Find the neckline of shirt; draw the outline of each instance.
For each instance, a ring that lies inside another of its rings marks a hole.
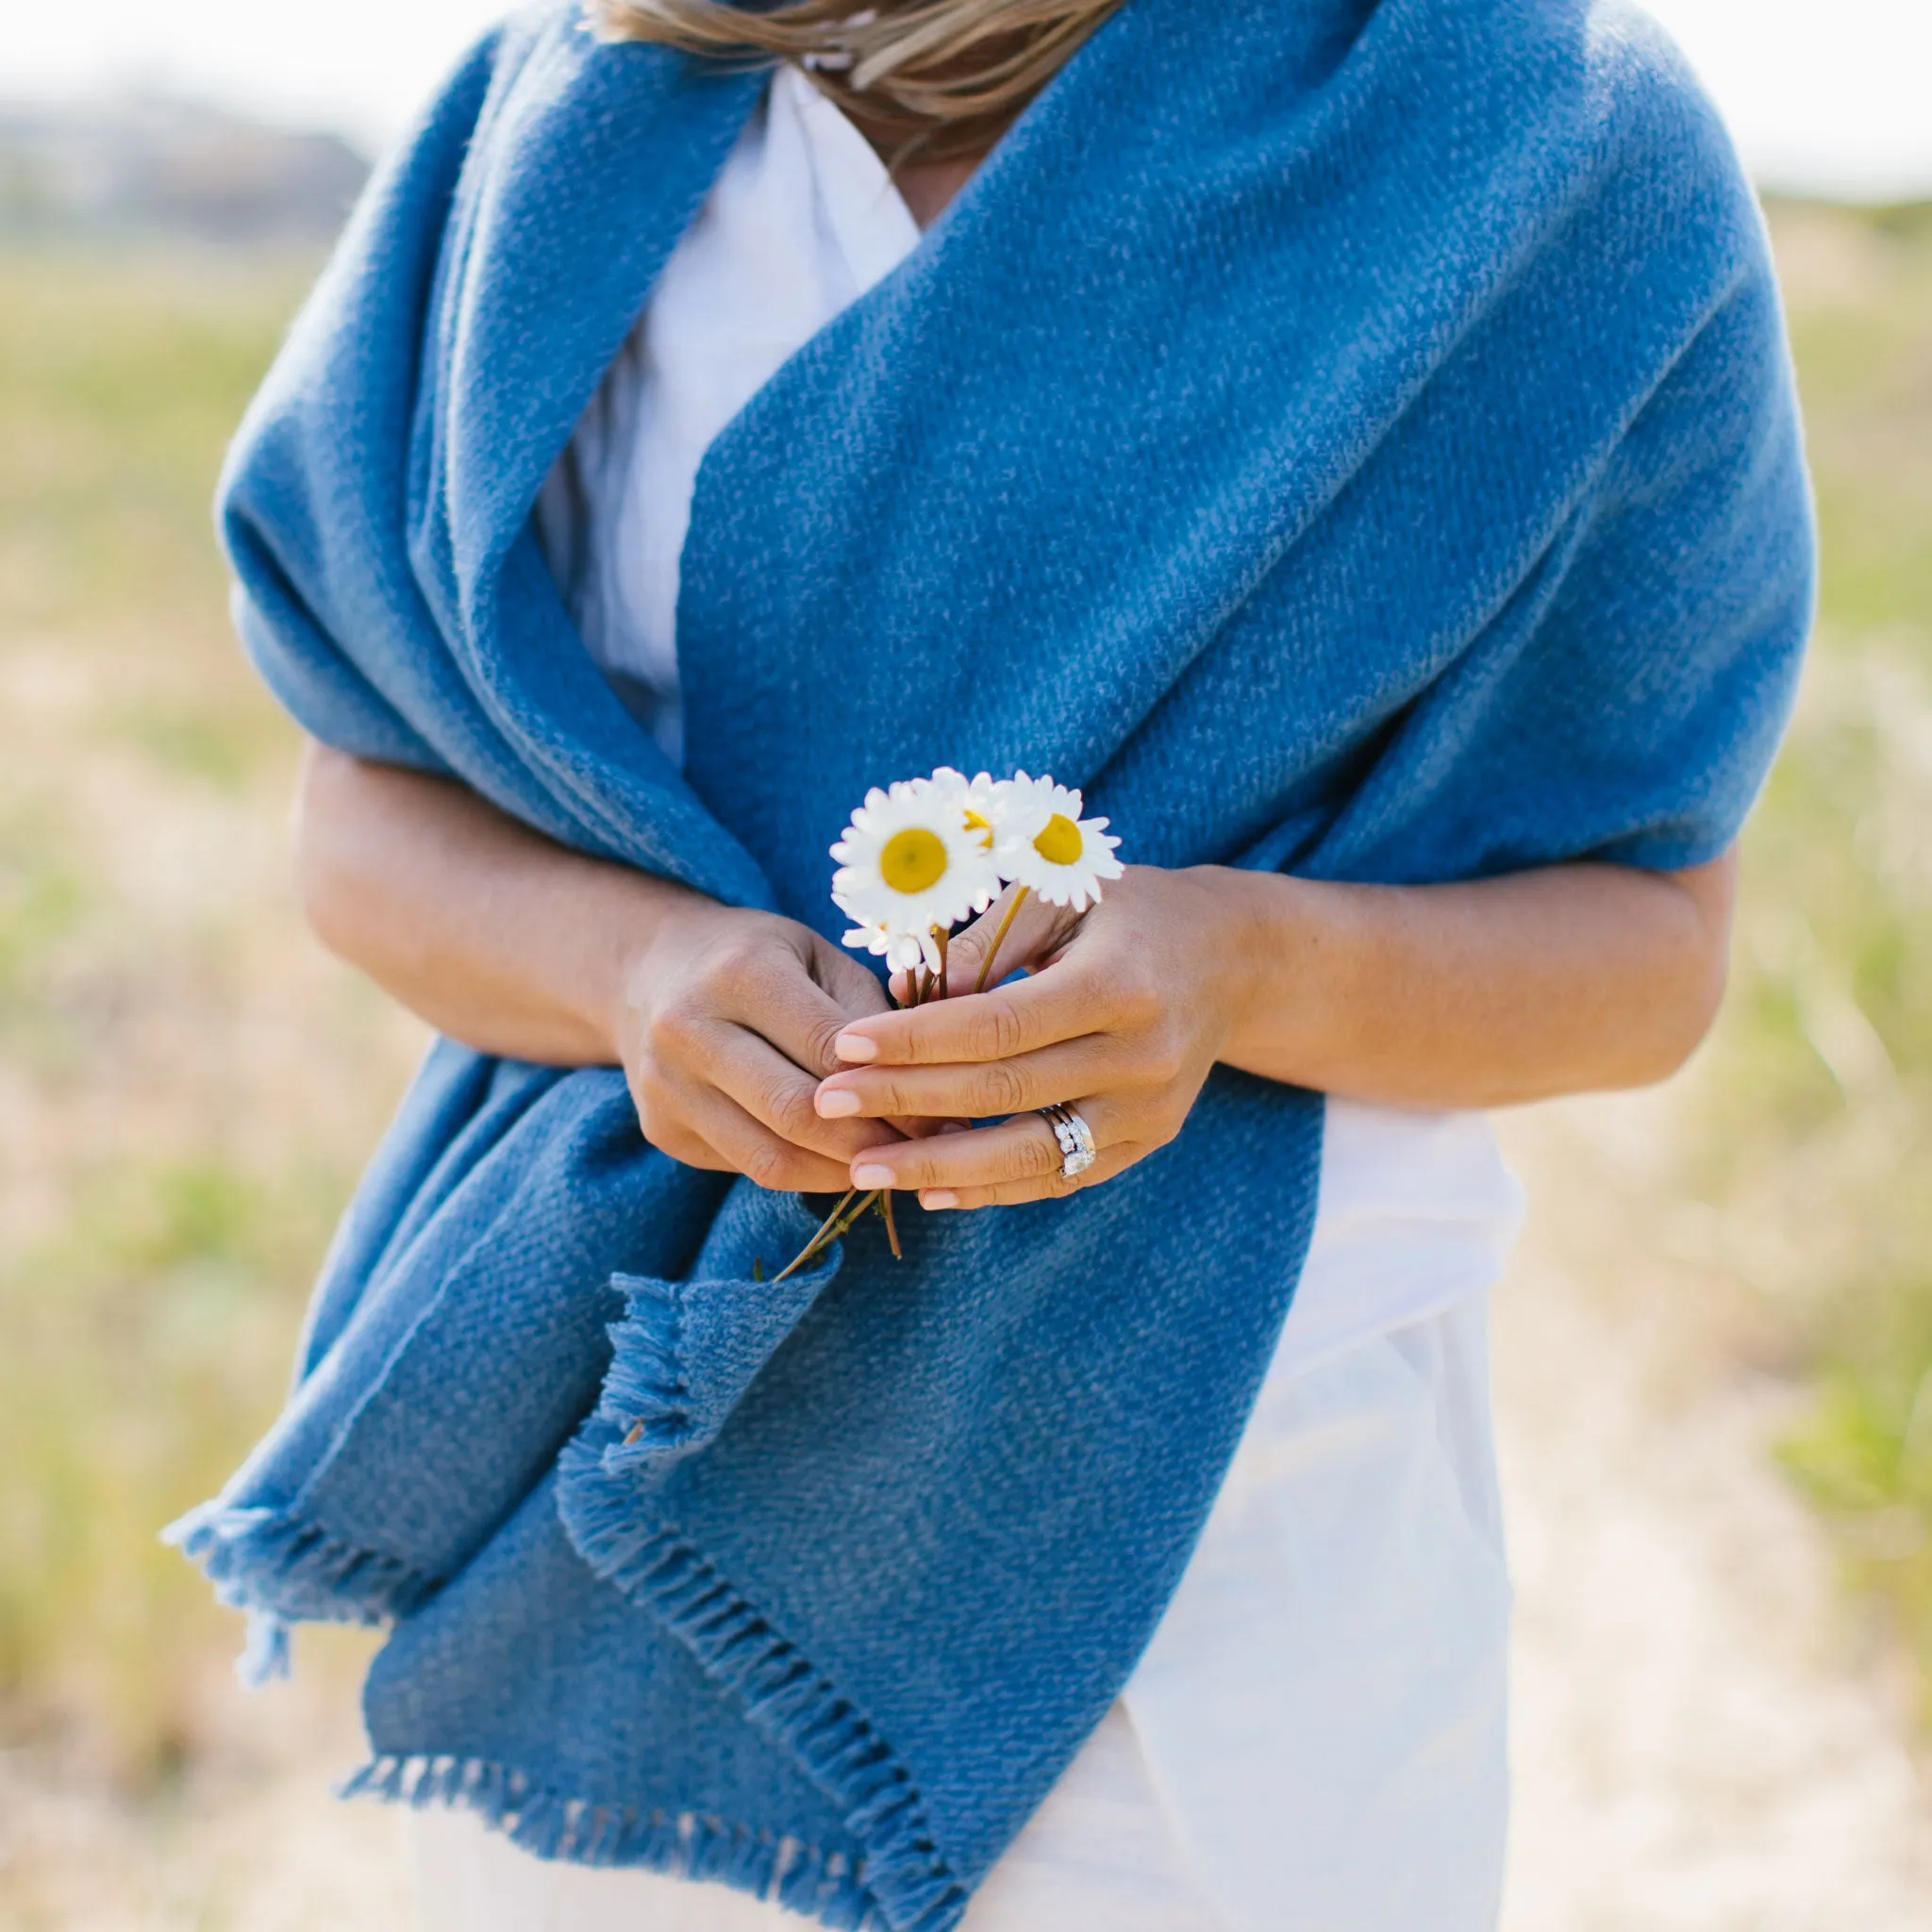
[[[816,178],[821,208],[856,286],[861,293],[876,284],[916,248],[922,230],[878,154],[841,109],[794,67],[779,68],[770,89],[768,112],[791,117],[805,143]]]

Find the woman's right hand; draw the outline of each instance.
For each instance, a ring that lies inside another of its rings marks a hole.
[[[768,1190],[844,1192],[853,1157],[878,1139],[877,1123],[824,1121],[813,1104],[819,1081],[841,1065],[831,1043],[853,1020],[889,1010],[890,1002],[878,979],[860,963],[801,924],[766,913],[732,908],[686,893],[659,915],[622,975],[622,1005],[610,1026],[647,1140],[686,1165],[742,1174]]]
[[[462,785],[316,747],[305,758],[297,821],[298,876],[309,921],[325,945],[374,978],[432,1025],[481,1052],[555,1065],[623,1065],[647,1138],[688,1164],[742,1173],[770,1189],[843,1192],[852,1157],[879,1139],[879,1123],[822,1121],[812,1104],[817,1082],[839,1067],[830,1043],[843,1026],[889,1008],[884,987],[860,961],[793,921],[725,907],[669,881],[567,850],[514,822]]]

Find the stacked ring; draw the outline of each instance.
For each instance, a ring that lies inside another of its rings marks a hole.
[[[1097,1150],[1091,1128],[1082,1116],[1069,1105],[1057,1103],[1036,1109],[1053,1128],[1062,1158],[1062,1176],[1071,1179],[1083,1173],[1094,1163]]]

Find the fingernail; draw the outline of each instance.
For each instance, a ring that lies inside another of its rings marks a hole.
[[[970,1131],[969,1125],[963,1122],[956,1120],[949,1120],[942,1123],[937,1129],[938,1135],[957,1135]]]
[[[861,1190],[888,1189],[894,1186],[896,1177],[892,1170],[882,1165],[867,1164],[856,1167],[851,1174],[854,1186]]]
[[[952,1209],[958,1206],[958,1195],[952,1191],[943,1189],[933,1189],[921,1191],[919,1198],[922,1208],[931,1210]]]
[[[876,1058],[877,1049],[875,1041],[866,1036],[851,1033],[840,1035],[834,1041],[834,1050],[841,1059],[856,1062],[868,1062]]]
[[[816,1110],[821,1117],[830,1119],[849,1117],[859,1113],[861,1106],[860,1096],[847,1090],[826,1090],[818,1091],[815,1100]]]

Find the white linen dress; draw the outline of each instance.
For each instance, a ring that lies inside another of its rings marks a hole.
[[[1483,1116],[1403,1111],[1330,1100],[1312,1244],[1277,1353],[1204,1536],[1155,1638],[1112,1709],[973,1900],[965,1932],[1488,1932],[1497,1918],[1506,1815],[1506,1658],[1509,1605],[1489,1412],[1485,1301],[1521,1220],[1520,1194]],[[788,358],[917,246],[918,228],[873,150],[837,108],[789,69],[778,73],[551,478],[538,513],[545,545],[593,656],[674,759],[682,752],[675,630],[679,564],[697,467],[713,439]],[[748,1895],[643,1872],[544,1863],[463,1814],[429,1809],[413,1818],[425,1932],[776,1932],[803,1922]]]

